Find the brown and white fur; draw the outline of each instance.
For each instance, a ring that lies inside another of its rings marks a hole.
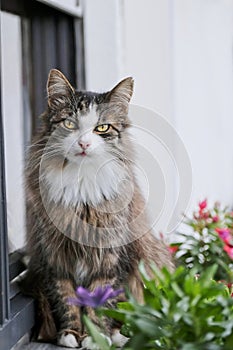
[[[134,150],[128,131],[130,124],[128,117],[128,107],[133,91],[133,78],[126,78],[107,93],[99,93],[75,91],[62,73],[55,69],[50,72],[47,85],[48,97],[48,109],[42,116],[42,127],[34,139],[30,149],[26,172],[27,184],[28,226],[28,250],[30,261],[26,282],[27,288],[36,299],[38,306],[38,339],[57,343],[67,347],[74,348],[82,345],[89,349],[94,347],[82,324],[81,313],[85,311],[98,326],[98,319],[91,308],[80,308],[67,302],[68,297],[75,297],[75,288],[80,285],[93,290],[97,286],[110,284],[115,289],[127,287],[138,300],[142,302],[142,281],[138,272],[138,262],[143,259],[148,268],[151,260],[160,268],[165,265],[171,270],[173,267],[169,253],[163,243],[156,239],[151,232],[145,211],[145,204],[135,177],[133,168]],[[117,326],[113,321],[105,319],[105,335],[116,339],[115,330]],[[113,307],[119,299],[124,300],[124,294],[106,304]],[[105,128],[109,129],[103,133],[100,129]]]

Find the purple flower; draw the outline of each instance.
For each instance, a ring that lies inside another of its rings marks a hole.
[[[95,308],[96,308],[105,304],[108,299],[114,298],[124,291],[122,290],[124,289],[115,290],[109,285],[103,287],[99,286],[95,290],[91,292],[87,289],[80,286],[76,289],[76,293],[77,297],[75,298],[69,298],[68,300],[70,304],[72,304],[80,306],[89,306]]]

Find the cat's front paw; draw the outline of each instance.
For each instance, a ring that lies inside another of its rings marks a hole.
[[[121,348],[126,344],[129,339],[130,338],[128,338],[121,334],[119,330],[115,330],[115,331],[111,337],[112,343],[118,347],[116,348]]]
[[[58,339],[57,344],[69,348],[78,348],[79,346],[78,342],[73,334],[67,333],[63,333]]]
[[[102,350],[92,339],[92,337],[88,336],[82,341],[82,347],[87,350]],[[112,345],[111,339],[108,337],[101,333],[101,334],[107,341],[110,346]]]

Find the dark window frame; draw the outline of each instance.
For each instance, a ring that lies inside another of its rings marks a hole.
[[[26,268],[22,261],[23,256],[23,252],[15,252],[9,255],[8,254],[7,221],[6,187],[5,170],[4,133],[4,129],[2,113],[1,86],[1,65],[0,68],[0,349],[9,350],[26,334],[29,333],[34,325],[34,318],[35,314],[34,307],[34,302],[31,298],[21,295],[16,279]],[[8,12],[20,16],[22,20],[22,32],[27,29],[27,24],[32,25],[31,21],[36,19],[36,13],[47,11],[52,14],[56,12],[61,14],[61,18],[67,19],[72,18],[73,22],[73,43],[75,50],[75,61],[70,63],[65,62],[66,66],[70,64],[74,66],[71,71],[75,73],[75,77],[67,77],[80,89],[85,89],[85,69],[83,25],[83,18],[64,12],[60,9],[55,9],[50,7],[35,0],[1,0],[1,11]],[[37,125],[35,120],[37,111],[33,111],[33,98],[30,94],[33,82],[33,76],[30,65],[30,59],[27,54],[28,46],[23,44],[22,51],[27,56],[23,68],[23,76],[26,81],[25,85],[28,92],[24,107],[25,115],[25,143],[30,141],[31,131],[35,132]],[[57,34],[62,37],[57,39],[66,40],[62,38],[63,32],[61,23],[60,33]],[[29,45],[31,40],[30,36],[24,39]],[[40,24],[36,25],[35,20],[34,25],[35,30],[38,30]],[[34,47],[30,52],[33,56]],[[64,20],[63,25],[67,26]],[[51,26],[52,22],[47,24]]]

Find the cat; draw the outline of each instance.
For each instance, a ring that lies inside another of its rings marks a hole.
[[[30,259],[27,275],[24,284],[37,301],[37,339],[72,348],[83,346],[88,349],[95,348],[82,323],[81,313],[85,311],[97,326],[98,319],[92,309],[80,307],[68,303],[68,298],[75,297],[76,286],[82,286],[92,291],[98,286],[111,285],[114,289],[127,288],[139,302],[143,301],[143,285],[138,269],[139,260],[144,260],[149,275],[151,260],[160,268],[165,265],[172,271],[173,264],[170,254],[164,244],[152,234],[145,210],[145,203],[134,173],[134,150],[129,131],[131,123],[128,117],[129,104],[133,93],[133,78],[127,78],[118,83],[112,90],[102,93],[75,90],[64,75],[56,69],[52,69],[49,74],[47,85],[48,100],[47,109],[41,117],[43,124],[32,142],[28,156],[26,172],[28,220],[27,248]],[[116,340],[119,326],[108,318],[104,322],[106,336]],[[114,307],[119,300],[124,300],[126,296],[122,295],[107,303],[107,307]],[[125,341],[119,338],[115,343]]]

